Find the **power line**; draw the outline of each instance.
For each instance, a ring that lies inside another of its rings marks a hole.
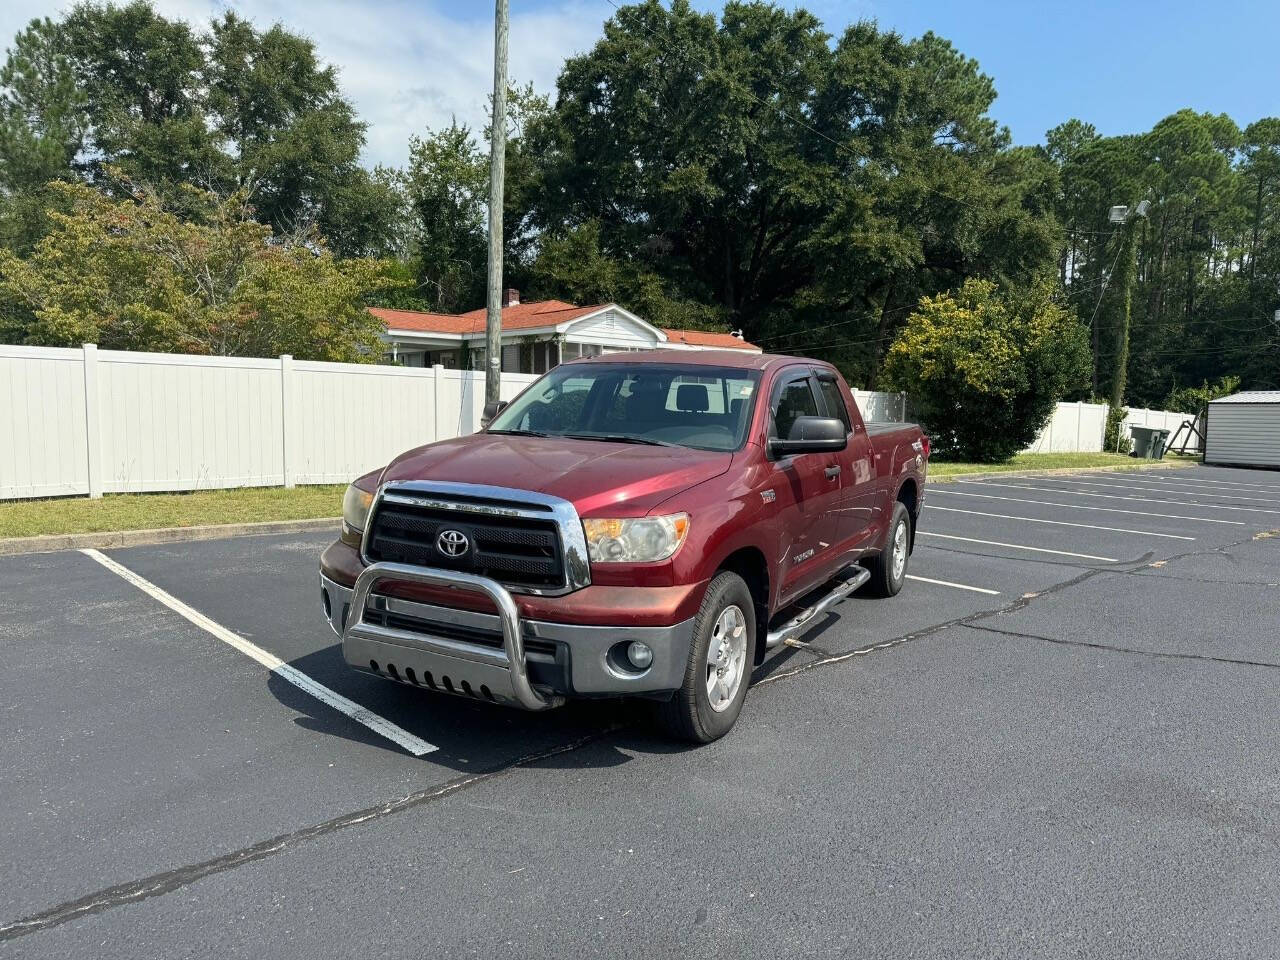
[[[812,328],[807,328],[762,338],[753,338],[757,344],[771,342],[785,337],[810,336],[832,328],[882,316],[895,315],[907,310],[915,309],[914,305],[907,305],[887,311],[875,312],[870,312],[844,320],[838,321]],[[891,335],[879,339],[891,339]]]
[[[1109,270],[1106,275],[1098,299],[1088,324],[1088,328],[1092,330],[1099,310],[1102,303],[1111,278],[1114,274],[1120,256],[1124,249],[1124,243],[1118,244],[1116,255]]]
[[[851,339],[831,342],[825,341],[816,341],[797,344],[791,344],[785,345],[785,349],[793,351],[805,350],[815,348],[833,349],[838,347],[855,346],[868,346],[897,338],[897,334],[867,339]]]

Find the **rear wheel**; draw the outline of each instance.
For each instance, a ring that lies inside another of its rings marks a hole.
[[[911,542],[911,517],[904,504],[900,502],[895,502],[885,547],[880,554],[866,564],[867,568],[871,573],[869,584],[871,590],[876,596],[891,597],[900,592],[905,582]]]
[[[708,743],[726,734],[737,720],[744,702],[754,660],[755,616],[754,600],[747,585],[739,575],[727,571],[718,574],[711,582],[694,622],[693,637],[683,684],[670,701],[659,705],[658,717],[665,730],[674,737],[696,743]]]

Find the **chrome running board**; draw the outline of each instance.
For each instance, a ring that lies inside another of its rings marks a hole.
[[[856,572],[852,578],[839,582],[832,590],[811,606],[802,611],[779,628],[768,633],[766,640],[766,648],[771,649],[794,640],[807,629],[822,615],[842,600],[865,584],[870,579],[871,573],[864,568],[856,567]]]

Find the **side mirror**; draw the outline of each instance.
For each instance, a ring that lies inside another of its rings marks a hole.
[[[507,406],[509,401],[504,401],[500,400],[486,403],[483,409],[481,421],[481,429],[485,429],[499,412]]]
[[[768,440],[768,454],[775,459],[783,457],[812,453],[835,452],[846,449],[848,441],[845,425],[840,419],[814,416],[801,416],[795,420],[786,439],[776,438]]]

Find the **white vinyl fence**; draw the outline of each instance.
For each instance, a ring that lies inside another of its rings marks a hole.
[[[907,394],[879,392],[854,389],[852,392],[864,421],[906,422],[907,418]]]
[[[297,361],[287,356],[276,359],[230,358],[108,351],[89,346],[79,349],[0,346],[0,499],[121,492],[172,491],[243,486],[274,486],[348,481],[416,445],[477,430],[483,406],[483,373],[470,371]],[[508,400],[537,377],[506,372],[502,378],[502,397]]]
[[[1060,402],[1037,438],[1024,452],[1035,453],[1066,452],[1102,452],[1109,405],[1078,402]],[[906,420],[906,395],[853,391],[866,420]],[[1131,428],[1135,426],[1151,426],[1175,431],[1191,415],[1175,412],[1135,408],[1130,410],[1123,424],[1124,436],[1131,437]]]
[[[1077,402],[1073,403],[1059,402],[1056,407],[1054,413],[1037,438],[1025,451],[1031,453],[1069,452],[1098,452],[1102,450],[1108,409],[1108,405]]]
[[[483,373],[474,371],[298,361],[286,356],[275,359],[229,358],[80,349],[0,346],[0,500],[52,496],[344,482],[380,466],[400,452],[420,444],[475,432],[483,407]],[[1101,451],[1107,406],[1062,402],[1030,451]],[[909,411],[906,394],[853,391],[865,420],[904,422]],[[1176,428],[1184,415],[1134,409],[1126,422]],[[509,400],[537,377],[504,372],[501,396]]]

